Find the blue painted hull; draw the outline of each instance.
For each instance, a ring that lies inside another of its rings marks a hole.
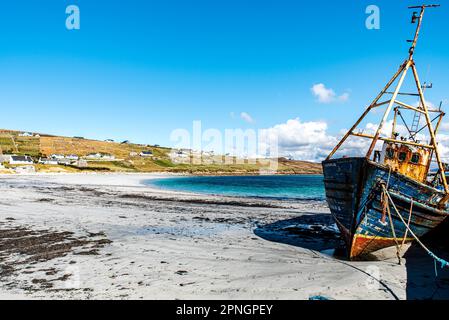
[[[387,186],[396,206],[404,220],[408,222],[411,205],[413,201],[413,209],[410,218],[410,227],[418,237],[422,237],[441,223],[448,215],[448,207],[438,208],[439,201],[445,196],[442,191],[418,182],[398,173],[390,172],[388,168],[363,158],[344,158],[323,162],[324,179],[327,200],[332,214],[347,245],[349,258],[355,258],[383,248],[395,245],[395,240],[408,242],[413,240],[410,235],[406,233],[406,227],[394,210],[391,207],[391,212],[396,238],[394,236],[388,216],[384,212],[381,197],[382,190],[379,184],[383,183]]]

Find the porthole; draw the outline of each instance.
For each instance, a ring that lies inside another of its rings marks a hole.
[[[413,164],[419,164],[420,162],[421,157],[418,153],[414,153],[411,158],[410,162]]]

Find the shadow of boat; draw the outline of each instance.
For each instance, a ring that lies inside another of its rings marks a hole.
[[[413,243],[409,249],[405,252],[404,257],[406,260],[407,283],[406,294],[408,300],[449,300],[449,268],[442,269],[440,265],[435,266],[434,260],[416,243]],[[439,257],[449,261],[449,220],[446,220],[443,224],[430,233],[422,239],[426,246]]]
[[[332,218],[329,214],[307,214],[296,218],[277,221],[273,223],[259,226],[254,230],[254,234],[265,240],[294,246],[327,254],[351,267],[353,267],[347,260],[345,245],[336,227]],[[433,259],[416,243],[410,246],[403,256],[406,261],[405,265],[407,278],[406,293],[407,300],[444,300],[449,299],[449,269],[443,269],[439,266],[437,267],[438,277],[435,277],[435,268]],[[432,251],[444,259],[449,261],[449,220],[423,239]],[[367,261],[379,260],[378,254],[372,254],[362,257]],[[395,250],[390,250],[390,258],[394,257]],[[354,268],[363,273],[363,269]]]
[[[341,240],[339,232],[330,214],[306,214],[299,217],[291,219],[277,221],[270,224],[258,226],[254,231],[254,234],[265,240],[299,247],[311,250],[323,252],[327,250],[343,248],[344,242]]]

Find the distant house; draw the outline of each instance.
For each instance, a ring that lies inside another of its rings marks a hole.
[[[186,163],[190,162],[190,157],[191,153],[189,149],[188,152],[189,150],[188,154],[185,150],[172,150],[169,156],[173,163]]]
[[[58,164],[58,160],[49,158],[40,158],[38,162],[39,164],[50,165],[56,165]]]
[[[58,159],[63,159],[66,157],[62,154],[52,154],[50,157],[51,159],[55,159],[60,160]]]
[[[72,138],[77,139],[83,140],[86,138],[79,136],[75,136]]]
[[[93,159],[98,160],[102,158],[102,154],[100,153],[91,153],[85,156],[87,157],[85,158],[89,159]]]
[[[4,155],[0,154],[0,163],[4,163],[5,162],[9,163],[11,159],[11,156],[13,155]]]
[[[72,154],[70,155],[68,155],[64,158],[71,160],[78,160],[79,158],[79,156]]]
[[[203,156],[210,157],[214,156],[214,152],[212,151],[203,151],[202,154]]]
[[[87,161],[83,159],[78,159],[80,160],[75,161],[73,164],[78,167],[80,168],[84,168],[88,167],[88,165]]]
[[[112,139],[106,139],[105,142],[107,142],[111,143],[116,142]]]
[[[115,156],[110,154],[104,153],[90,153],[84,158],[91,160],[115,160]]]
[[[27,156],[20,156],[12,155],[9,162],[11,165],[32,164],[33,164],[33,161],[31,157]]]
[[[180,150],[178,151],[177,151],[176,155],[179,157],[189,157],[191,152],[190,150]]]
[[[102,154],[102,159],[105,160],[115,160],[115,156],[111,154]]]
[[[24,133],[20,133],[19,136],[22,137],[33,137],[33,134],[29,132],[22,132]]]
[[[72,160],[65,158],[63,159],[61,159],[57,160],[57,164],[60,165],[70,165],[72,162]]]
[[[153,155],[154,154],[150,151],[143,151],[138,154],[142,157],[152,157]]]

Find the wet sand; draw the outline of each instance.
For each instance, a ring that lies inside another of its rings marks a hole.
[[[0,298],[8,299],[308,299],[313,296],[323,296],[333,299],[449,299],[449,273],[439,269],[439,277],[435,279],[433,261],[414,245],[404,253],[404,264],[398,265],[394,250],[389,249],[380,253],[370,261],[350,262],[332,255],[333,249],[340,247],[341,242],[325,203],[317,201],[295,202],[200,195],[160,190],[143,185],[141,181],[161,176],[144,174],[51,174],[45,175],[0,175]],[[442,249],[438,253],[447,257],[447,252]]]

